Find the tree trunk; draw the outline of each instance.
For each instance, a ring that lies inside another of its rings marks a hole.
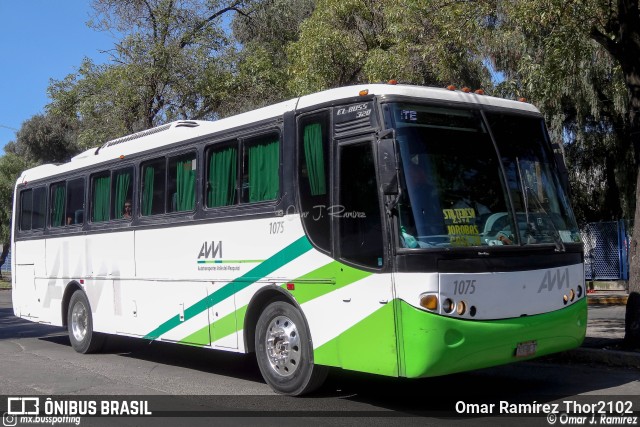
[[[638,172],[636,184],[636,199],[632,238],[630,244],[629,263],[629,297],[626,308],[625,321],[625,334],[624,343],[627,348],[640,348],[640,231],[640,56],[636,56],[634,66],[624,75],[630,94],[630,117],[631,139],[634,148],[636,164],[638,168]],[[636,53],[640,53],[640,49],[636,49]]]
[[[2,251],[0,254],[0,269],[4,264],[8,255],[8,254],[10,247],[10,243],[5,243],[2,247]],[[1,270],[0,271],[0,278],[2,277]]]

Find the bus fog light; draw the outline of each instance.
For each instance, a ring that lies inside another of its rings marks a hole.
[[[571,289],[569,295],[570,302],[571,300],[572,302],[575,298],[575,294],[576,295],[573,289]]]
[[[454,308],[454,304],[452,300],[448,298],[443,302],[442,307],[444,312],[446,313],[450,313],[452,312]]]
[[[456,311],[458,315],[464,315],[466,311],[466,305],[464,301],[459,301],[456,306]]]
[[[563,295],[563,303],[566,305],[568,301],[568,297],[567,295]]]
[[[578,286],[577,291],[577,298],[581,298],[582,296],[583,291],[582,286]]]
[[[475,317],[476,313],[476,308],[475,306],[471,306],[469,310],[469,313],[471,317]]]
[[[437,295],[433,294],[425,294],[420,296],[420,306],[428,310],[434,311],[437,310],[438,306],[438,299]]]

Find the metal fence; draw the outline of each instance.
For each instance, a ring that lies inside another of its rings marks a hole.
[[[585,257],[585,280],[628,280],[629,263],[628,252],[629,254],[630,234],[627,222],[623,220],[618,221],[591,223],[586,225],[581,231],[581,236],[584,243]]]

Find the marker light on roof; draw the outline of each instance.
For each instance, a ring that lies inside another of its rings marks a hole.
[[[484,95],[485,93],[483,89],[478,89],[473,93],[480,95]]]
[[[397,85],[398,83],[399,82],[395,79],[392,79],[388,81],[388,84],[393,85]]]
[[[452,85],[450,85],[446,87],[447,89],[451,91],[455,91],[457,89],[456,86]]]
[[[120,160],[121,158],[121,160],[125,158],[125,156],[124,155],[120,155],[119,158]]]
[[[471,89],[467,87],[464,87],[460,90],[465,93],[470,93],[471,91]]]
[[[368,89],[364,89],[359,92],[359,96],[364,96],[368,95],[369,92]]]
[[[526,98],[522,97],[521,97],[517,99],[519,100],[517,101],[522,102],[527,102]]]

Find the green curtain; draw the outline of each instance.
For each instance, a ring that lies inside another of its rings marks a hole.
[[[131,170],[126,170],[124,171],[119,171],[115,173],[114,210],[114,219],[122,218],[124,211],[124,205],[126,200],[128,196],[131,183]]]
[[[249,187],[249,202],[256,202],[266,200],[272,200],[277,197],[279,189],[279,141],[276,141],[260,144],[250,147],[248,154],[249,169],[248,173]]]
[[[110,180],[110,176],[100,177],[94,178],[93,199],[93,222],[98,222],[107,221],[109,218],[109,202]]]
[[[176,184],[177,188],[176,211],[189,211],[194,209],[195,205],[195,182],[196,172],[193,166],[195,159],[187,159],[182,161],[177,161],[176,166]]]
[[[305,126],[303,139],[304,143],[305,158],[308,174],[311,196],[326,195],[325,166],[321,124],[315,123]]]
[[[209,183],[207,203],[207,207],[212,207],[227,206],[235,203],[237,171],[237,147],[229,147],[219,151],[215,151],[211,153],[209,164]]]
[[[142,201],[141,211],[142,209],[142,215],[151,215],[153,206],[154,182],[154,168],[152,165],[144,166],[143,188]]]
[[[53,193],[52,214],[51,225],[54,227],[64,226],[65,194],[65,186],[56,186]]]

